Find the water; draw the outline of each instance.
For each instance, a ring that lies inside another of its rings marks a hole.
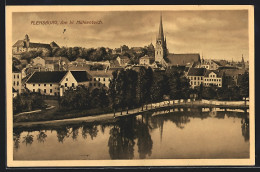
[[[239,111],[226,111],[215,109],[195,109],[185,108],[183,109],[170,109],[165,111],[155,112],[148,112],[135,116],[123,117],[108,121],[104,121],[92,123],[81,122],[72,124],[47,126],[38,126],[31,128],[14,128],[14,160],[81,160],[90,159],[94,160],[119,159],[162,159],[205,158],[209,159],[222,158],[249,158],[249,124],[248,113]]]

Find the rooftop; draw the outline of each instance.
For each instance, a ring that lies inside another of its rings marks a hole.
[[[169,61],[169,65],[180,66],[184,66],[195,63],[200,62],[200,55],[198,54],[169,54],[167,57]]]
[[[51,71],[53,72],[48,71],[46,72],[34,72],[29,78],[26,83],[59,83],[65,75],[66,75],[67,71]]]
[[[206,69],[204,68],[190,68],[187,75],[190,76],[204,76],[206,72]]]

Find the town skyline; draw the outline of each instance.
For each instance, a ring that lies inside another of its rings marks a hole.
[[[148,12],[122,12],[118,15],[119,12],[59,12],[54,15],[50,12],[42,13],[13,13],[13,35],[12,39],[13,43],[24,38],[25,33],[29,35],[32,42],[37,42],[48,43],[55,41],[58,45],[72,47],[77,46],[89,48],[106,47],[112,48],[117,48],[124,44],[130,47],[146,46],[151,43],[155,46],[155,41],[159,26],[160,12],[156,11]],[[164,30],[167,41],[167,47],[171,53],[200,53],[201,57],[208,59],[220,59],[240,61],[243,54],[245,60],[248,61],[248,26],[247,11],[239,10],[233,10],[231,11],[166,11],[162,12],[162,17]],[[68,21],[87,20],[102,21],[103,24],[83,24],[79,25],[75,24],[69,25],[32,25],[30,21],[54,21],[52,20],[62,21],[60,20]],[[176,19],[172,20],[173,16]],[[129,19],[132,19],[130,24]]]

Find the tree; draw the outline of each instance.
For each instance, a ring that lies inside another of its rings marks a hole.
[[[137,100],[138,104],[142,106],[142,110],[143,110],[144,96],[146,95],[144,95],[146,87],[145,89],[146,84],[145,86],[146,81],[145,79],[146,71],[145,67],[141,66],[139,72],[138,71],[137,87],[136,86]]]
[[[130,69],[126,70],[126,97],[125,95],[126,99],[127,113],[128,115],[128,109],[135,106],[136,98],[136,88],[138,75],[136,71],[132,70],[128,70]]]
[[[241,77],[240,90],[241,97],[242,95],[245,99],[246,102],[246,98],[249,97],[249,73],[247,72],[245,72]]]
[[[146,103],[150,103],[151,101],[151,89],[153,81],[153,72],[151,68],[150,67],[147,69],[146,70],[144,78],[144,87],[145,85],[144,94],[144,102]],[[147,105],[146,108],[147,110]]]
[[[189,81],[184,75],[184,73],[182,69],[178,68],[169,68],[171,69],[167,69],[166,74],[168,81],[168,85],[170,97],[173,99],[178,99],[187,98],[189,97],[190,89]]]

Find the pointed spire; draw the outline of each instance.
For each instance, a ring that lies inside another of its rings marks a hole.
[[[160,21],[159,30],[158,39],[163,40],[164,40],[163,28],[162,19],[162,12],[160,15]]]
[[[240,62],[244,63],[243,53],[242,55],[242,61]]]

